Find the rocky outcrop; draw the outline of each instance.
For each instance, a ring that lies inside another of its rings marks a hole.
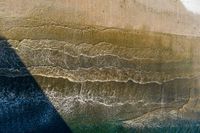
[[[199,33],[195,28],[200,26],[194,15],[186,11],[180,1],[169,0],[164,2],[166,6],[161,9],[159,2],[152,1],[124,0],[118,0],[114,3],[113,1],[92,1],[88,0],[84,3],[78,0],[74,1],[50,1],[44,0],[35,2],[31,1],[22,6],[22,0],[14,5],[12,5],[12,0],[1,1],[2,8],[0,12],[0,34],[6,38],[11,47],[8,49],[13,49],[26,66],[13,67],[18,66],[12,58],[12,56],[4,57],[4,64],[9,63],[12,59],[13,68],[0,67],[0,76],[4,76],[8,78],[16,78],[28,76],[30,72],[62,117],[74,130],[78,132],[78,127],[89,125],[95,128],[95,124],[110,122],[111,123],[116,122],[122,124],[124,128],[155,127],[162,125],[166,126],[167,121],[187,120],[192,122],[200,119],[199,110],[199,78],[200,74],[199,49]],[[86,130],[80,128],[80,132]],[[174,121],[171,126],[176,125]],[[14,10],[9,10],[13,6]],[[98,4],[99,8],[95,8]]]

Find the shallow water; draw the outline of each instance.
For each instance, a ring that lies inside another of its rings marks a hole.
[[[200,121],[178,120],[169,120],[161,123],[157,122],[157,126],[150,126],[141,128],[135,127],[130,128],[124,127],[122,122],[110,122],[108,121],[98,122],[93,119],[95,122],[81,121],[77,119],[65,122],[60,116],[50,101],[44,93],[42,89],[29,72],[26,67],[18,56],[15,52],[9,45],[6,41],[1,41],[0,44],[0,133],[18,133],[29,132],[27,133],[35,132],[39,133],[48,132],[57,132],[62,133],[71,132],[67,124],[68,124],[74,133],[132,133],[136,132],[143,133],[169,133],[173,132],[178,133],[196,133],[200,132],[199,125]],[[92,85],[91,91],[93,87]],[[58,86],[58,84],[55,85]],[[127,92],[130,93],[130,91]]]
[[[119,122],[113,123],[100,123],[92,125],[86,125],[88,124],[76,126],[78,125],[71,126],[74,132],[75,133],[199,133],[200,131],[200,121],[170,121],[167,123],[161,123],[156,127],[148,127],[136,128],[138,127],[132,128],[125,128],[125,127],[121,125],[123,124]]]

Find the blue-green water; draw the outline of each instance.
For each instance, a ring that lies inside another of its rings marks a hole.
[[[75,133],[200,133],[200,121],[190,121],[186,120],[178,121],[180,120],[176,120],[174,121],[163,122],[159,124],[157,125],[159,126],[153,127],[134,128],[129,127],[131,128],[124,127],[122,123],[120,122],[113,123],[115,122],[109,122],[92,124],[88,125],[87,123],[78,125],[78,122],[71,125],[72,131]]]
[[[70,132],[69,125],[73,133],[200,133],[200,121],[180,120],[168,120],[164,122],[155,122],[158,126],[150,126],[141,128],[133,127],[124,127],[122,122],[98,122],[94,120],[93,122],[87,122],[76,120],[72,122],[66,123],[64,121],[53,106],[35,80],[26,68],[20,58],[10,46],[7,41],[1,41],[0,44],[0,133],[40,133],[38,132],[44,133],[48,132],[65,133]],[[27,76],[20,76],[25,74]]]

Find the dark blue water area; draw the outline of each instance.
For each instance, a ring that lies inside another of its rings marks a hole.
[[[42,90],[42,89],[37,83],[34,78],[29,72],[23,62],[13,49],[9,43],[5,40],[0,40],[0,133],[70,133],[71,131],[66,122],[62,118],[56,110],[52,104]]]

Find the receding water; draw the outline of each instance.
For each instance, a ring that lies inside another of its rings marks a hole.
[[[55,133],[66,133],[71,132],[68,126],[60,116],[40,87],[32,76],[28,71],[23,63],[15,52],[7,42],[8,41],[0,41],[0,133]],[[89,122],[82,120],[77,119],[67,122],[74,133],[138,133],[200,133],[200,121],[180,120],[167,120],[164,122],[157,122],[156,120],[157,125],[155,126],[140,127],[130,128],[124,127],[123,122],[108,121],[98,122],[98,120],[94,120]]]

